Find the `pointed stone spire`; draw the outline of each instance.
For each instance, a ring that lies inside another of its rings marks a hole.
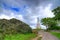
[[[36,26],[39,30],[40,28],[40,21],[38,16],[37,19],[37,26]]]

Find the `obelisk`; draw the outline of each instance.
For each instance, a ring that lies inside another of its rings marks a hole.
[[[36,25],[37,29],[40,29],[40,21],[38,16],[37,18],[37,27]]]

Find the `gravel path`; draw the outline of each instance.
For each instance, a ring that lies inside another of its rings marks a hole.
[[[42,35],[42,39],[40,40],[59,40],[59,39],[52,35],[48,32],[43,32],[45,31],[41,32],[38,32]]]
[[[37,40],[42,34],[42,39],[40,40],[59,40],[59,39],[47,32],[41,31],[40,31],[38,36],[35,38],[31,40]]]

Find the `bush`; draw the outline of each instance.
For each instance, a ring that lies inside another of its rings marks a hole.
[[[34,30],[33,28],[32,33],[38,34],[38,32],[35,28]]]
[[[32,31],[31,27],[27,24],[19,20],[13,18],[13,19],[8,20],[6,19],[0,19],[0,30],[1,28],[0,32],[3,32],[7,34],[11,34],[22,33],[31,33]]]
[[[53,26],[49,28],[47,29],[49,30],[60,30],[60,26]]]

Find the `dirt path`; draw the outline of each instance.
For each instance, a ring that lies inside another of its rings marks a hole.
[[[40,31],[38,36],[35,38],[31,40],[37,40],[42,34],[42,39],[40,40],[57,40],[59,39],[47,32],[41,31]]]
[[[43,34],[42,40],[57,40],[59,39],[47,32],[43,32],[42,36]]]

